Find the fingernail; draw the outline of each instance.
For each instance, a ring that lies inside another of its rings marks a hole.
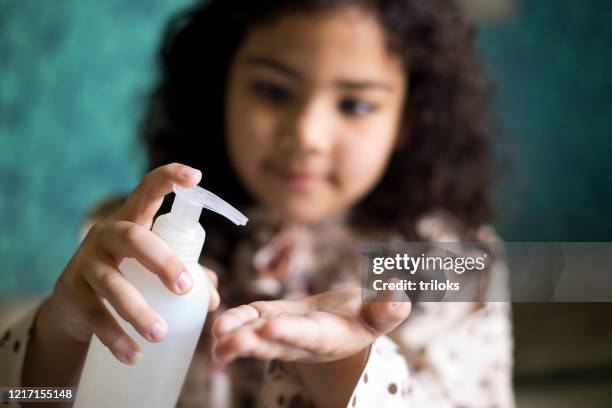
[[[199,172],[199,170],[189,167],[185,166],[182,171],[182,176],[186,178],[190,178],[196,176]]]
[[[152,327],[149,332],[150,341],[151,340],[156,341],[161,340],[164,336],[167,330],[164,324],[160,322],[156,322]]]
[[[177,288],[180,293],[183,293],[191,289],[192,285],[192,280],[190,274],[187,272],[182,272],[179,276],[176,282],[176,284]]]
[[[142,356],[140,352],[131,347],[125,352],[124,356],[127,362],[131,364],[134,364],[138,362]]]

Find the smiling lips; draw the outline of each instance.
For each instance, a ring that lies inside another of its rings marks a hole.
[[[320,186],[324,182],[326,178],[313,172],[296,171],[280,168],[274,168],[272,172],[277,176],[286,184],[291,188],[298,190],[310,190]]]

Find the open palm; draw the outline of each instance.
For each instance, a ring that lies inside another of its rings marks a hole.
[[[294,300],[259,301],[227,310],[214,322],[213,333],[217,339],[214,350],[216,358],[226,362],[240,356],[251,356],[266,360],[277,359],[309,363],[320,363],[338,360],[355,354],[365,349],[379,336],[388,332],[401,323],[410,313],[410,302],[395,302],[389,301],[361,302],[361,289],[356,287],[338,289]]]

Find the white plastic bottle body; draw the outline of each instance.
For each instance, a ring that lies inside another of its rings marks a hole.
[[[183,384],[207,315],[210,292],[209,281],[198,262],[183,262],[193,276],[193,289],[185,295],[177,295],[169,291],[161,282],[158,276],[147,270],[133,258],[126,258],[119,267],[128,280],[141,292],[152,308],[164,318],[168,325],[167,335],[161,342],[151,343],[139,335],[130,324],[121,319],[110,305],[106,304],[126,332],[141,346],[142,358],[136,365],[130,366],[118,361],[95,335],[92,338],[78,388],[74,406],[78,408],[114,407],[119,408],[145,407],[150,408],[170,408],[175,406]]]

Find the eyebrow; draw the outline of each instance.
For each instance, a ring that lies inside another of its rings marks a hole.
[[[283,63],[268,57],[260,56],[252,56],[246,58],[244,62],[247,65],[258,66],[270,69],[296,80],[303,80],[303,75],[298,70]],[[333,82],[336,87],[347,90],[379,89],[387,91],[392,91],[392,87],[388,84],[373,80],[363,80],[359,81],[340,79]]]

